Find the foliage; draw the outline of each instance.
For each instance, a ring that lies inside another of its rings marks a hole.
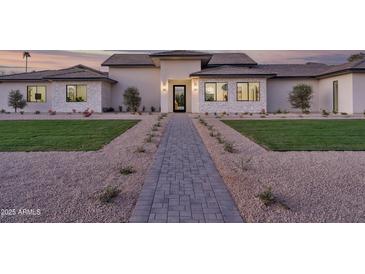
[[[259,193],[258,197],[265,206],[269,206],[275,203],[276,203],[276,199],[273,193],[272,192],[272,188],[270,187],[269,186],[266,190],[260,193]]]
[[[349,57],[348,57],[347,61],[350,62],[351,62],[364,59],[365,57],[365,53],[361,52],[357,53],[359,54],[354,54]]]
[[[99,200],[103,203],[110,203],[113,199],[119,195],[120,191],[117,187],[113,186],[107,186],[101,193],[99,196]]]
[[[312,90],[311,86],[304,84],[299,84],[295,86],[294,86],[293,90],[290,92],[289,97],[289,101],[293,108],[300,109],[304,112],[310,109],[312,96]]]
[[[234,148],[233,143],[226,141],[224,143],[224,150],[230,153],[234,153],[235,152]]]
[[[22,109],[27,105],[27,103],[25,99],[23,99],[23,95],[21,94],[19,90],[13,90],[9,93],[8,100],[8,106],[14,108],[15,112],[17,112],[17,108]]]
[[[124,92],[124,103],[131,111],[135,112],[137,111],[139,107],[141,102],[141,98],[138,89],[135,87],[128,87]]]
[[[136,172],[134,168],[131,166],[125,166],[126,167],[122,167],[120,170],[120,173],[123,175],[129,175]]]

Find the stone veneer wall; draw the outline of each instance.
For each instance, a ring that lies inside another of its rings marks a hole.
[[[199,105],[200,112],[206,112],[210,113],[217,112],[240,113],[245,112],[258,113],[262,111],[262,109],[267,110],[267,83],[266,78],[211,78],[207,79],[199,79]],[[228,102],[205,102],[205,82],[228,82]],[[260,82],[260,101],[236,101],[236,84],[239,82]]]
[[[59,112],[70,112],[74,109],[77,111],[83,111],[88,108],[97,112],[102,112],[102,98],[101,94],[102,90],[102,81],[87,81],[83,82],[79,81],[56,81],[51,85],[53,86],[52,101],[52,109]],[[87,85],[87,102],[66,102],[66,85]]]

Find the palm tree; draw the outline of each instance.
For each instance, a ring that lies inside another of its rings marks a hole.
[[[27,73],[28,65],[28,58],[32,57],[31,56],[29,52],[28,51],[24,51],[23,54],[23,60],[25,57],[26,61],[26,66],[25,69]]]

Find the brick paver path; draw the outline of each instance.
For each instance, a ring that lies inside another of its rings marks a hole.
[[[151,167],[146,177],[144,185],[131,218],[129,222],[234,222],[243,222],[229,192],[227,190],[225,185],[189,116],[185,114],[174,114],[168,123],[160,144]]]

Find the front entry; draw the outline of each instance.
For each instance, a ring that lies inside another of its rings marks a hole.
[[[173,88],[173,101],[174,99],[173,107],[173,111],[176,112],[186,112],[186,86],[184,85],[174,85]]]

